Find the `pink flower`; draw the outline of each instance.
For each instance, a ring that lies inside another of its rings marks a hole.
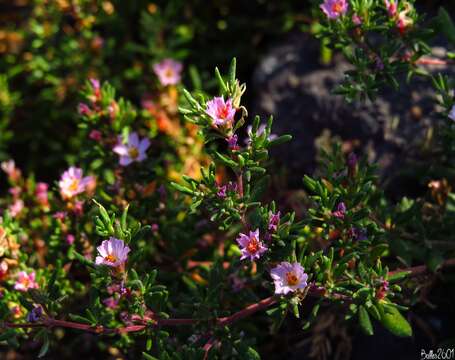
[[[413,24],[413,22],[412,18],[408,17],[407,15],[411,10],[412,12],[412,7],[409,3],[405,3],[404,10],[400,11],[398,15],[397,21],[396,21],[398,29],[399,30],[401,34],[403,34],[407,28]]]
[[[228,98],[225,102],[223,97],[216,97],[208,102],[207,103],[206,113],[212,118],[212,124],[216,126],[226,126],[231,127],[234,121],[234,117],[236,110],[232,105],[232,100]]]
[[[25,292],[29,289],[35,289],[39,287],[37,282],[35,280],[35,276],[36,278],[35,272],[30,272],[32,273],[28,274],[24,271],[20,271],[18,275],[18,278],[14,286],[15,291],[16,290]]]
[[[71,245],[73,244],[75,240],[75,236],[72,234],[67,234],[66,236],[66,240],[67,244]]]
[[[91,110],[89,106],[86,104],[81,102],[81,103],[78,104],[78,113],[83,116],[92,114],[91,113]]]
[[[97,265],[105,265],[113,267],[118,267],[122,265],[126,262],[129,251],[130,253],[130,248],[124,244],[122,240],[111,237],[110,236],[109,240],[104,240],[101,245],[97,248],[99,256],[98,254],[95,261]]]
[[[397,3],[394,1],[396,0],[384,0],[385,6],[387,10],[389,17],[395,18],[394,17],[396,16],[397,12]]]
[[[271,270],[271,276],[274,282],[275,288],[275,294],[282,294],[284,295],[290,292],[293,292],[298,289],[302,289],[306,287],[307,283],[308,275],[304,271],[304,269],[299,263],[295,262],[292,264],[288,262],[281,262],[280,264]]]
[[[0,263],[0,281],[1,281],[6,278],[8,273],[8,269],[9,267],[7,262],[3,260]]]
[[[237,145],[238,140],[238,136],[235,134],[226,139],[226,140],[228,144],[229,149],[234,150],[238,150],[239,148],[238,143]]]
[[[276,231],[278,226],[280,222],[280,218],[281,214],[279,210],[276,214],[275,212],[275,214],[270,211],[269,214],[269,219],[268,230],[271,231]]]
[[[146,151],[150,145],[150,142],[148,138],[144,138],[141,140],[138,136],[136,132],[131,132],[128,137],[128,141],[125,145],[122,141],[122,137],[120,135],[118,139],[118,144],[112,150],[120,156],[119,164],[122,166],[127,166],[133,162],[141,162],[147,158]]]
[[[163,86],[174,85],[180,82],[181,78],[182,64],[172,59],[165,59],[160,62],[153,65],[153,69],[160,82]]]
[[[453,120],[454,122],[455,120],[455,104],[450,111],[448,115],[449,119]]]
[[[223,186],[218,186],[218,189],[217,196],[221,198],[225,198],[227,194],[226,195],[227,187],[226,185],[221,185]]]
[[[77,216],[82,216],[84,212],[84,201],[75,201],[72,208],[73,213]]]
[[[92,176],[83,177],[82,169],[71,166],[68,170],[63,173],[59,182],[60,192],[63,199],[69,199],[85,191],[87,187],[93,180]]]
[[[353,14],[352,16],[352,20],[354,24],[354,25],[359,26],[362,24],[362,20],[361,17],[356,14]]]
[[[9,193],[13,196],[14,199],[17,199],[20,195],[22,191],[21,187],[17,186],[16,186],[14,187],[13,187],[9,189]]]
[[[321,9],[329,19],[334,20],[339,18],[340,16],[345,15],[348,10],[348,4],[347,0],[324,0],[323,4],[319,5]]]
[[[38,182],[35,189],[36,193],[47,193],[48,188],[48,184],[43,182]]]
[[[346,212],[346,207],[344,203],[345,202],[340,202],[337,206],[337,210],[332,212],[332,215],[337,218],[342,219],[344,219]]]
[[[101,131],[97,130],[91,130],[90,134],[89,132],[89,137],[90,139],[98,142],[102,139],[102,135]]]
[[[12,160],[5,161],[1,163],[1,167],[2,169],[8,176],[11,181],[16,182],[21,176],[21,171],[17,168],[16,168],[14,160],[10,159]]]
[[[24,202],[20,199],[16,199],[13,204],[9,206],[9,212],[12,217],[15,218],[21,213],[24,207]]]
[[[48,202],[48,184],[43,182],[40,182],[36,184],[35,192],[36,198],[36,199],[39,204],[44,207],[48,207],[49,203]]]
[[[57,212],[53,215],[53,219],[54,218],[58,220],[62,221],[66,218],[67,214],[67,213],[63,211],[59,211]]]
[[[240,233],[236,241],[241,247],[241,254],[242,252],[241,260],[245,259],[249,257],[251,261],[253,261],[260,258],[263,253],[268,250],[268,249],[259,238],[259,228],[254,231],[250,231],[249,235],[247,235]]]
[[[114,298],[115,297],[108,297],[102,301],[105,306],[110,309],[114,309],[118,307],[119,300]]]
[[[93,88],[93,90],[98,91],[100,90],[100,83],[98,79],[94,78],[90,78],[89,80]]]

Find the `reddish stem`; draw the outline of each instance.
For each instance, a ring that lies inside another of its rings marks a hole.
[[[148,326],[169,326],[194,325],[202,321],[201,319],[185,318],[163,319],[158,318],[154,319],[154,323],[150,323],[144,322],[139,324],[116,328],[107,328],[101,325],[93,326],[87,324],[55,319],[48,317],[41,322],[33,323],[26,323],[18,324],[6,322],[2,324],[1,328],[35,328],[46,327],[50,328],[55,326],[80,330],[98,334],[119,334],[143,331]],[[265,309],[277,303],[279,298],[271,296],[248,306],[241,310],[227,317],[215,318],[217,326],[228,326],[255,313]],[[405,271],[410,272],[409,276],[416,276],[424,274],[430,271],[426,265],[421,265],[408,268],[395,270],[388,273],[390,275]],[[308,294],[325,297],[325,291],[322,289],[310,289]],[[455,259],[448,259],[441,264],[440,268],[455,266]],[[331,294],[331,298],[344,300],[348,297],[342,294]],[[213,344],[209,341],[205,345],[204,349],[211,343],[209,350]]]

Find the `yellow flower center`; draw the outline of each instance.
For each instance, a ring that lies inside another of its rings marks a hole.
[[[130,158],[134,159],[138,158],[139,154],[139,150],[135,147],[131,147],[130,149],[129,147],[128,153],[130,157]]]
[[[114,263],[118,260],[117,259],[114,255],[110,254],[105,257],[105,261],[112,263]]]
[[[254,254],[259,250],[260,246],[259,241],[254,237],[252,238],[251,238],[246,248],[249,253]]]
[[[77,190],[79,186],[79,181],[78,179],[74,179],[69,186],[69,190],[73,192],[77,191]]]
[[[342,12],[342,8],[341,4],[337,2],[338,3],[333,4],[332,7],[332,11],[337,13],[341,13]]]
[[[295,273],[291,271],[292,272],[287,272],[286,275],[287,284],[291,286],[294,286],[298,284],[298,278],[295,274]]]
[[[167,78],[173,77],[174,73],[174,72],[172,68],[167,68],[164,73],[166,77],[169,77]]]
[[[228,115],[228,110],[227,106],[222,106],[224,107],[219,108],[218,115],[218,117],[222,119],[226,119]]]

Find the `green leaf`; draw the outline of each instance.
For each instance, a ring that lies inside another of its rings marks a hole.
[[[216,66],[215,71],[215,75],[217,79],[220,86],[221,90],[223,93],[227,92],[227,88],[225,83],[220,73],[218,68]]]
[[[440,7],[438,13],[438,17],[437,17],[439,25],[439,29],[447,38],[452,44],[455,44],[455,26],[448,12],[442,7]]]
[[[159,359],[155,357],[144,352],[142,354],[144,359],[147,360],[159,360]]]
[[[70,319],[74,321],[82,323],[91,325],[92,323],[92,321],[84,317],[79,315],[73,314],[70,313],[69,316]]]
[[[219,159],[220,160],[226,165],[234,169],[238,167],[238,164],[234,161],[230,159],[218,152],[215,152],[215,153]]]
[[[74,250],[73,249],[72,253],[74,256],[74,258],[84,265],[90,267],[94,268],[95,267],[92,261],[91,261],[86,258],[81,254]]]
[[[47,332],[46,335],[44,337],[44,341],[42,346],[38,355],[38,358],[40,358],[44,357],[47,353],[49,349],[50,342]]]
[[[236,58],[234,57],[231,62],[229,70],[228,80],[231,85],[235,83],[236,77]]]
[[[412,336],[412,329],[409,323],[395,307],[388,305],[383,304],[379,304],[378,308],[381,314],[381,322],[385,328],[386,328],[393,334],[400,337],[408,337]]]
[[[170,186],[176,190],[189,195],[194,195],[194,191],[184,186],[174,182],[172,182],[171,181]]]
[[[394,282],[404,278],[410,274],[412,272],[408,271],[400,271],[388,276],[388,281],[390,282]]]
[[[288,142],[292,140],[292,136],[287,134],[288,135],[283,135],[269,142],[269,146],[274,146],[282,144]]]
[[[373,335],[373,329],[371,321],[369,315],[367,311],[363,305],[360,305],[358,311],[359,320],[361,327],[365,334],[369,335]]]
[[[256,350],[251,347],[248,347],[245,356],[246,354],[245,359],[252,360],[260,360],[260,356]]]

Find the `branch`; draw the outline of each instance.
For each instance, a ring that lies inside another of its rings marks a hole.
[[[46,317],[41,322],[31,323],[13,323],[5,322],[1,324],[1,328],[37,328],[48,327],[46,328],[58,327],[69,328],[93,333],[101,335],[104,334],[120,334],[144,331],[148,326],[170,326],[195,325],[206,320],[191,318],[175,318],[171,319],[151,318],[147,320],[142,320],[140,324],[130,325],[124,327],[112,328],[108,328],[101,325],[92,326],[92,325],[62,320],[54,319],[50,317]],[[237,312],[229,316],[216,318],[214,323],[218,326],[228,326],[238,321],[250,316],[275,304],[280,300],[275,296],[271,296],[256,303],[252,304]],[[430,272],[430,269],[425,265],[422,265],[413,267],[401,269],[397,269],[387,274],[391,275],[401,272],[409,272],[410,277],[422,275]],[[319,297],[325,297],[326,294],[324,289],[314,287],[309,289],[308,294]],[[440,269],[448,267],[455,266],[455,258],[446,260],[441,264]],[[347,299],[346,295],[340,294],[330,294],[332,299],[343,300]]]

